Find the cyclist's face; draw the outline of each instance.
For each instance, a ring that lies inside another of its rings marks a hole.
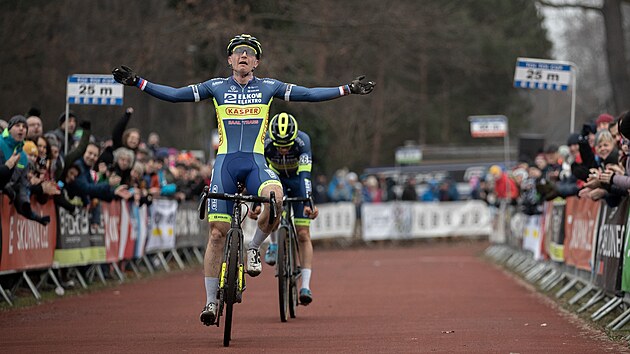
[[[282,155],[286,155],[289,151],[291,147],[292,146],[288,146],[286,147],[279,147],[277,148],[279,153]]]
[[[254,70],[258,65],[258,59],[256,59],[255,52],[251,47],[245,46],[239,46],[234,49],[232,53],[228,59],[228,64],[230,64],[233,70],[242,74],[246,74]]]

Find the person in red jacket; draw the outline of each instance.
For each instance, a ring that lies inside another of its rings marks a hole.
[[[502,171],[501,167],[497,165],[492,165],[489,170],[495,181],[495,194],[497,197],[497,199],[506,199],[515,200],[519,195],[519,191],[518,187],[513,179],[509,177],[506,172]]]

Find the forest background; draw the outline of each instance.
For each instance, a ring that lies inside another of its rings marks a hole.
[[[273,100],[271,115],[285,110],[297,116],[301,128],[312,136],[315,163],[319,171],[329,173],[343,166],[359,171],[367,167],[393,166],[395,150],[409,140],[423,147],[502,145],[502,140],[470,138],[468,115],[506,114],[513,143],[523,133],[543,134],[547,143],[563,144],[570,132],[570,93],[519,89],[512,87],[516,57],[542,58],[573,61],[579,67],[575,129],[604,111],[616,115],[629,108],[630,94],[627,65],[628,4],[624,0],[580,1],[487,0],[469,1],[443,0],[404,1],[356,0],[343,1],[265,0],[158,0],[136,1],[114,0],[4,0],[0,2],[0,118],[6,119],[38,106],[47,131],[54,128],[65,105],[66,76],[76,73],[107,74],[114,67],[125,63],[149,81],[179,87],[231,74],[226,61],[226,43],[237,33],[251,33],[263,43],[263,57],[255,75],[309,87],[344,85],[362,73],[378,84],[372,95],[346,97],[329,102],[310,104]],[[145,140],[150,130],[160,133],[163,145],[184,149],[202,149],[209,152],[216,119],[212,102],[174,104],[158,100],[133,88],[125,88],[125,106],[71,106],[80,118],[91,120],[96,133],[107,137],[115,120],[131,105],[136,111],[130,125],[141,128]]]

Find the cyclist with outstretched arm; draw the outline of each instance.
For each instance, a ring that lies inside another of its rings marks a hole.
[[[116,67],[112,72],[116,81],[129,86],[134,86],[157,98],[172,102],[195,102],[212,98],[216,111],[219,136],[219,145],[209,191],[220,193],[236,193],[238,182],[243,182],[250,193],[266,197],[273,191],[280,209],[282,197],[282,186],[276,174],[266,165],[264,157],[264,142],[270,105],[274,98],[290,101],[308,101],[313,102],[329,100],[351,94],[368,94],[373,90],[375,83],[362,81],[363,77],[357,78],[349,84],[336,87],[308,88],[286,83],[273,79],[255,77],[253,73],[260,63],[262,46],[256,38],[243,33],[230,40],[227,47],[227,61],[232,70],[232,76],[225,78],[214,78],[202,83],[176,88],[150,82],[134,73],[128,66]],[[200,316],[201,321],[207,325],[213,324],[216,317],[216,297],[219,281],[220,265],[226,234],[230,227],[232,202],[212,199],[208,202],[208,219],[211,228],[204,260],[204,269],[206,292],[206,304]],[[247,252],[247,271],[250,276],[257,276],[262,270],[259,251],[260,245],[276,225],[268,225],[269,211],[265,207],[260,216],[256,232]]]

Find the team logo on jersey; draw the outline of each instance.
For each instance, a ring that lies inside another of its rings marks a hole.
[[[220,81],[215,81],[213,82],[212,82],[211,86],[217,86],[223,83]]]
[[[217,199],[211,199],[211,207],[210,205],[211,210],[216,211],[218,210],[218,206]],[[217,193],[218,191],[218,186],[216,185],[212,185],[211,191],[213,192],[211,193]]]
[[[229,87],[229,91],[232,92],[237,92],[237,90],[236,86],[232,85]]]
[[[237,94],[235,93],[224,93],[224,103],[233,103],[233,104],[237,103]]]
[[[230,106],[225,109],[226,114],[233,116],[255,116],[260,114],[261,112],[261,108],[259,107],[236,107]]]
[[[264,169],[267,174],[273,179],[278,179],[278,178],[275,172],[269,169]]]
[[[264,81],[263,79],[263,83],[270,85],[273,85],[275,82],[272,80],[265,79]]]

